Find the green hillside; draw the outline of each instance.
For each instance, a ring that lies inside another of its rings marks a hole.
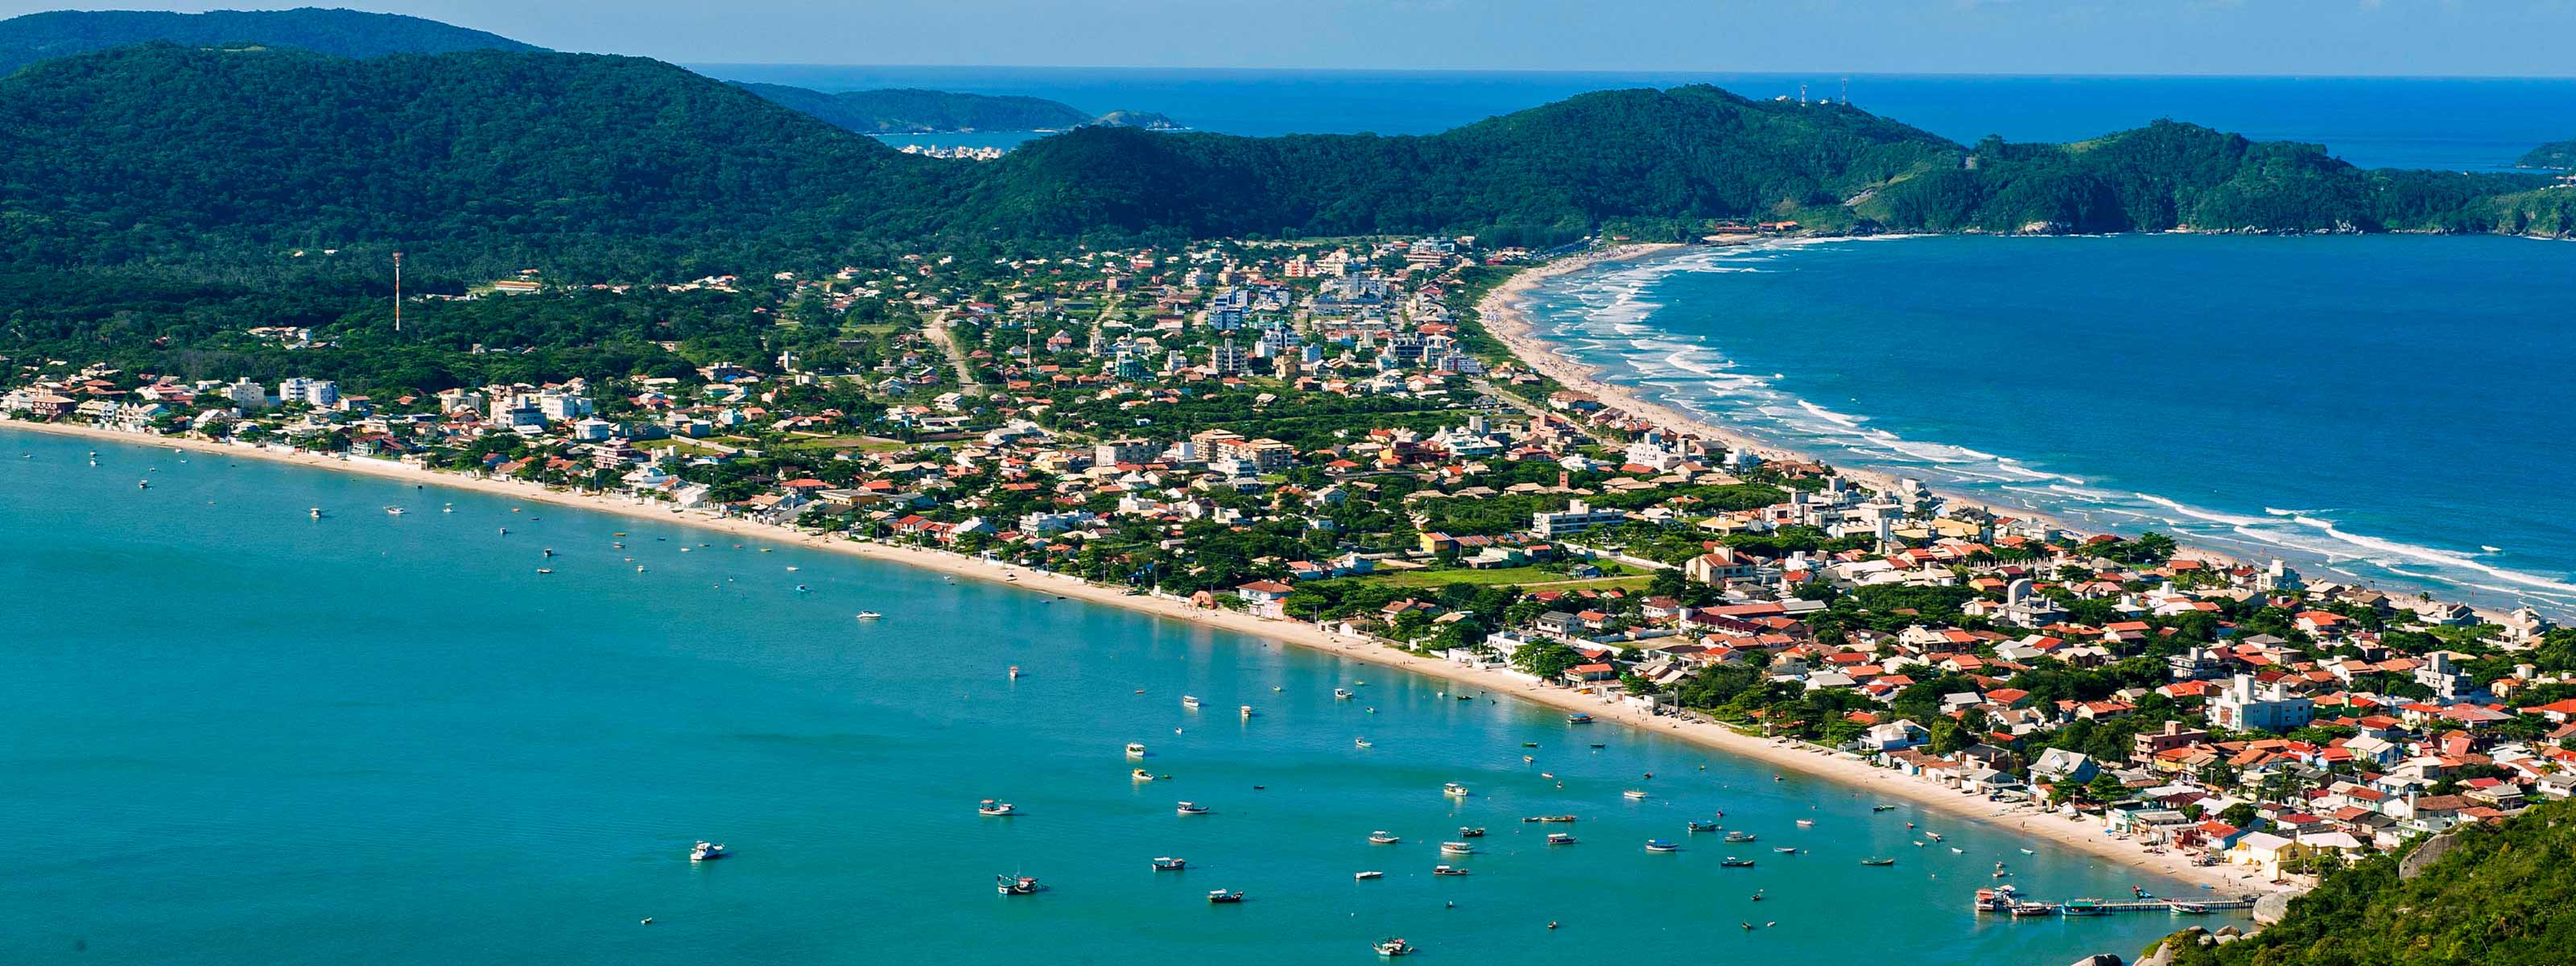
[[[2576,169],[2576,138],[2542,145],[2523,155],[2516,163],[2518,167],[2559,169]]]
[[[2401,857],[2387,855],[2328,875],[2316,890],[2292,902],[2287,918],[2251,937],[2211,949],[2172,939],[2171,966],[2551,966],[2567,962],[2576,945],[2576,802],[2544,803],[2498,826],[2475,826],[2460,831],[2449,850],[2411,879],[2400,878]]]
[[[147,11],[49,11],[0,20],[0,74],[6,74],[38,60],[155,41],[197,46],[248,43],[293,47],[347,57],[369,57],[398,53],[440,53],[474,50],[535,50],[539,48],[493,34],[415,17],[340,9],[301,8],[281,11],[216,11],[194,14]]]

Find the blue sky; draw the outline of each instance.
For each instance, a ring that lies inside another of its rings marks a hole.
[[[2576,76],[2565,39],[2576,36],[2576,0],[1573,0],[1080,0],[421,0],[395,5],[353,0],[303,0],[432,17],[562,49],[645,55],[679,62],[1216,67],[1765,71],[1895,73]],[[299,3],[53,3],[0,0],[0,16],[62,7],[200,9],[295,6]]]

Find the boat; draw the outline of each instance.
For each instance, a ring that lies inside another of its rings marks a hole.
[[[1021,675],[1021,670],[1016,664],[1008,667],[1007,675],[1010,680],[1017,680]]]
[[[2015,901],[2015,887],[2008,885],[1989,889],[1977,889],[1972,904],[1972,909],[1979,913],[2000,912],[2009,912]],[[1865,860],[1864,865],[1883,861],[1886,865],[1894,865],[1894,859],[1884,860]]]
[[[1964,850],[1956,847],[1951,847],[1950,850],[1953,854],[1964,854]]]
[[[1606,743],[1588,743],[1588,748],[1597,750],[1606,748]]]
[[[1155,780],[1155,776],[1147,770],[1140,768],[1131,770],[1131,779],[1135,781],[1150,781]]]
[[[542,568],[542,567],[535,570],[536,573],[542,575],[552,574],[554,571],[550,568]]]
[[[1797,819],[1794,824],[1801,828],[1812,828],[1814,824],[1813,820],[1805,819]]]
[[[1473,843],[1462,841],[1445,841],[1439,846],[1439,851],[1444,854],[1466,855],[1475,853],[1476,848]]]
[[[1642,800],[1648,797],[1648,793],[1642,790],[1637,790],[1631,789],[1622,792],[1623,796],[1630,800]]]
[[[997,892],[1005,896],[1020,896],[1031,895],[1040,889],[1038,880],[1033,877],[1005,875],[997,875]]]
[[[1444,783],[1443,790],[1444,794],[1453,797],[1466,797],[1471,793],[1468,787],[1456,782]]]
[[[383,510],[389,515],[397,516],[403,515],[407,512],[404,508],[397,506],[387,506]]]
[[[1334,697],[1339,700],[1348,700],[1354,696],[1353,692],[1344,688],[1336,688],[1333,692]]]
[[[1010,803],[987,799],[980,802],[978,810],[980,815],[996,817],[1012,815],[1016,813],[1016,807]]]
[[[1546,845],[1569,845],[1578,843],[1576,837],[1569,833],[1550,833],[1546,838]]]
[[[689,857],[692,862],[700,862],[720,860],[728,857],[729,853],[726,846],[699,840],[692,848]]]
[[[1157,871],[1178,871],[1186,868],[1186,860],[1180,857],[1157,857],[1152,860],[1152,868]]]
[[[1894,809],[1899,806],[1889,804],[1880,804],[1871,806],[1873,813],[1889,811]]]
[[[1739,830],[1727,833],[1723,840],[1729,843],[1747,843],[1756,841],[1757,835]]]
[[[1395,844],[1400,842],[1401,838],[1383,830],[1379,830],[1372,833],[1368,838],[1369,843],[1382,845]]]
[[[1528,748],[1535,748],[1540,746],[1537,742],[1523,742],[1521,747]]]
[[[1570,713],[1565,716],[1565,720],[1570,724],[1588,724],[1593,722],[1593,716],[1587,713]]]
[[[1181,704],[1186,708],[1194,710],[1199,708],[1201,704],[1200,700],[1193,696],[1184,695],[1181,699]]]
[[[441,513],[452,513],[454,512],[452,504],[447,504],[442,507]]]
[[[1730,856],[1721,860],[1719,864],[1723,867],[1735,868],[1752,867],[1756,864],[1753,859],[1744,859]]]
[[[310,507],[308,511],[309,516],[314,519],[319,519],[324,515],[320,507]]]
[[[1247,718],[1254,716],[1255,712],[1253,706],[1246,704],[1239,707],[1240,717]]]
[[[1433,876],[1464,876],[1470,874],[1468,869],[1443,864],[1435,866],[1432,872]]]
[[[1553,815],[1551,816],[1541,816],[1536,820],[1547,823],[1572,823],[1578,820],[1577,816],[1571,815]]]
[[[863,611],[856,614],[856,619],[864,621],[880,619],[882,616],[880,613],[872,611]]]
[[[1676,844],[1664,839],[1649,839],[1644,844],[1645,850],[1649,852],[1666,853],[1679,851],[1680,847]]]
[[[1800,850],[1796,847],[1783,846],[1774,848],[1774,853],[1785,854],[1794,854]]]
[[[1694,834],[1719,830],[1721,826],[1713,821],[1709,822],[1689,821],[1687,825],[1687,831]]]
[[[1176,813],[1180,815],[1198,815],[1205,814],[1210,810],[1205,806],[1188,801],[1181,801],[1176,804]]]
[[[1126,744],[1126,755],[1131,758],[1141,758],[1146,756],[1147,750],[1145,744],[1134,742]]]
[[[2204,904],[2175,901],[2170,901],[2168,910],[2174,915],[2206,915],[2210,913],[2210,908]]]
[[[2066,916],[2095,916],[2107,914],[2107,910],[2103,908],[2103,900],[2096,898],[2080,898],[2069,900],[2063,904],[2061,911]]]
[[[1222,889],[1215,889],[1208,893],[1207,900],[1212,904],[1232,904],[1241,903],[1244,898],[1244,893],[1240,891],[1229,891]]]
[[[1474,838],[1486,836],[1487,831],[1485,827],[1460,827],[1458,831],[1461,838]]]
[[[1366,870],[1355,873],[1354,880],[1372,880],[1382,878],[1384,874],[1382,871],[1374,870]]]
[[[2023,848],[2019,850],[2024,854],[2035,855],[2035,850],[2027,848]]]
[[[2013,917],[2033,917],[2053,915],[2057,913],[2058,907],[2049,903],[2034,901],[2023,901],[2013,903],[2008,910]]]
[[[1380,956],[1391,957],[1409,955],[1416,949],[1401,938],[1387,938],[1371,945]]]
[[[1880,867],[1893,866],[1897,860],[1891,858],[1864,858],[1859,863],[1865,866]]]
[[[1365,738],[1355,738],[1354,743],[1355,748],[1359,748],[1363,749],[1373,747],[1373,743]]]

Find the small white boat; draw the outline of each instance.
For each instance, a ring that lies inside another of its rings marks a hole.
[[[1378,870],[1366,870],[1355,873],[1355,880],[1372,880],[1382,878],[1384,873]]]
[[[1195,710],[1201,707],[1201,701],[1193,696],[1184,695],[1181,699],[1181,704],[1186,708]]]
[[[1239,707],[1240,717],[1247,718],[1254,716],[1255,712],[1253,706],[1246,704]]]
[[[452,513],[454,512],[452,504],[447,504],[442,507],[442,513]]]
[[[1009,816],[1016,813],[1016,807],[1010,803],[988,799],[982,801],[979,805],[978,811],[980,815],[991,817]]]
[[[1622,792],[1623,796],[1630,800],[1642,800],[1648,797],[1648,793],[1642,790],[1631,789]]]
[[[1372,948],[1382,957],[1390,957],[1410,955],[1416,948],[1400,937],[1388,939],[1372,944]],[[1364,877],[1372,874],[1363,873]],[[1462,869],[1459,874],[1464,874]]]
[[[1152,860],[1152,868],[1157,871],[1178,871],[1186,868],[1186,860],[1180,857],[1157,857]]]
[[[1804,819],[1799,819],[1794,822],[1798,827],[1805,828],[1812,828],[1815,824],[1812,820]]]
[[[1017,665],[1013,665],[1008,668],[1008,678],[1011,680],[1017,680],[1021,675],[1021,670]]]
[[[308,509],[309,516],[314,519],[320,519],[323,515],[323,511],[318,507],[313,507]]]
[[[692,848],[689,858],[694,862],[701,862],[718,860],[728,857],[729,853],[726,846],[705,841],[698,841]]]
[[[1444,854],[1463,855],[1474,854],[1476,848],[1473,843],[1462,841],[1444,841],[1439,847],[1439,851]]]
[[[1350,690],[1343,688],[1336,688],[1333,693],[1334,697],[1339,700],[1348,700],[1354,696]]]
[[[1019,876],[997,875],[997,891],[1003,896],[1020,896],[1031,895],[1039,890],[1038,880],[1033,877]]]
[[[1470,796],[1470,789],[1462,784],[1454,782],[1444,784],[1443,789],[1444,794],[1451,797],[1463,798]]]
[[[1131,770],[1131,779],[1135,781],[1144,782],[1156,780],[1156,776],[1150,772],[1141,768]]]
[[[388,506],[383,509],[389,515],[398,516],[403,515],[407,512],[404,508],[397,506]]]
[[[1546,838],[1546,844],[1551,845],[1567,845],[1576,844],[1577,838],[1569,833],[1551,833]]]
[[[1188,801],[1181,801],[1176,804],[1176,813],[1183,816],[1194,815],[1200,815],[1208,813],[1209,809],[1205,806]]]
[[[863,611],[856,614],[856,619],[862,621],[879,619],[883,616],[879,612],[869,611]]]
[[[1354,744],[1356,748],[1364,749],[1373,747],[1373,743],[1365,738],[1355,738]]]
[[[1146,746],[1142,743],[1132,742],[1126,745],[1125,751],[1127,756],[1131,758],[1143,758],[1147,752]]]
[[[1368,838],[1368,841],[1373,844],[1385,845],[1398,844],[1402,839],[1384,830],[1374,831]]]
[[[1213,904],[1232,904],[1241,903],[1244,899],[1244,893],[1240,891],[1230,891],[1223,889],[1215,889],[1208,892],[1208,901]]]
[[[1644,845],[1645,850],[1649,852],[1666,853],[1679,851],[1679,846],[1666,840],[1658,839],[1650,839]]]

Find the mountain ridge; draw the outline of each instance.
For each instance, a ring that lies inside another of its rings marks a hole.
[[[0,75],[6,75],[37,61],[153,41],[202,46],[248,43],[288,46],[345,57],[370,57],[396,53],[431,54],[483,49],[535,51],[544,49],[492,33],[418,17],[335,8],[306,7],[271,11],[222,10],[199,13],[152,11],[45,11],[0,20]]]

